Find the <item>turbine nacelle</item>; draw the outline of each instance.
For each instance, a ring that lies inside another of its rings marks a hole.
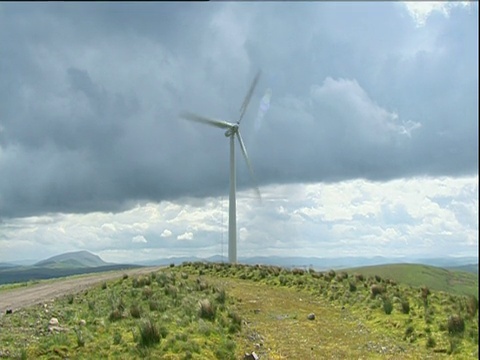
[[[225,133],[225,136],[228,137],[232,136],[239,131],[238,130],[239,125],[238,124],[234,124],[236,125],[232,125]]]

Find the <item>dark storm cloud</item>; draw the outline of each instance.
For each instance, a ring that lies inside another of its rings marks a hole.
[[[82,3],[0,4],[0,217],[13,217],[52,212],[118,211],[137,201],[224,194],[228,188],[228,140],[220,130],[180,120],[177,115],[184,110],[236,122],[238,110],[254,73],[261,67],[262,76],[241,129],[260,184],[341,180],[359,177],[380,180],[421,175],[459,175],[478,173],[478,7],[475,3],[469,11],[452,11],[450,18],[434,18],[419,29],[397,3],[326,3],[275,3]],[[268,87],[273,90],[269,109],[258,124],[254,124],[259,104]],[[246,168],[238,156],[239,188],[250,185]]]

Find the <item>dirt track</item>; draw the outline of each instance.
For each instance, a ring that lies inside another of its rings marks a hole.
[[[25,287],[2,291],[0,291],[0,316],[4,315],[7,309],[11,309],[14,311],[21,308],[48,301],[61,296],[72,293],[77,293],[101,282],[122,277],[124,274],[133,275],[149,273],[160,269],[162,267],[146,267],[126,270],[114,271],[106,273],[97,273],[80,277],[63,279],[46,283],[41,283]]]

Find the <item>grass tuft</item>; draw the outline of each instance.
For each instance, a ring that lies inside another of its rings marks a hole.
[[[459,334],[464,332],[465,328],[465,324],[464,320],[460,315],[456,314],[450,316],[447,321],[447,329],[449,334]]]
[[[139,345],[144,347],[148,347],[153,346],[159,343],[161,338],[160,332],[158,327],[153,320],[149,318],[143,321],[139,325]]]
[[[215,306],[211,303],[209,299],[203,299],[198,302],[199,307],[198,314],[200,318],[205,319],[212,321],[215,319],[216,311]]]
[[[130,310],[130,314],[133,318],[137,318],[137,319],[141,317],[141,312],[142,314],[141,307],[137,304],[132,304],[130,307],[129,312]]]
[[[392,313],[393,309],[393,305],[390,299],[389,298],[385,298],[383,301],[383,307],[385,314],[390,315]]]

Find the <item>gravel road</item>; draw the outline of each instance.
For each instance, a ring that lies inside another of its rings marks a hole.
[[[122,277],[124,273],[130,276],[154,272],[157,271],[163,267],[143,267],[132,269],[115,271],[104,273],[96,273],[79,277],[62,279],[55,281],[37,284],[29,286],[0,291],[0,316],[4,315],[7,309],[17,310],[24,307],[46,302],[55,298],[63,296],[67,294],[80,292],[92,286],[101,282]]]

